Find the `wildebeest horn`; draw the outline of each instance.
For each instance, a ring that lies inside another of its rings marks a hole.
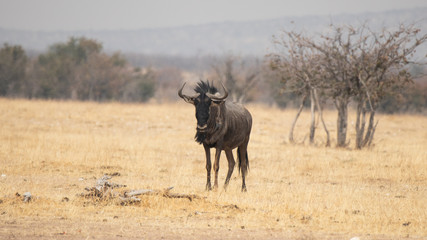
[[[185,81],[184,83],[180,89],[179,89],[178,93],[179,97],[183,98],[183,99],[188,102],[190,101],[194,101],[192,100],[200,95],[200,93],[196,94],[197,95],[191,96],[184,95],[183,96],[182,91],[186,83]]]
[[[224,95],[222,96],[217,96],[216,94],[214,95],[215,94],[206,93],[207,96],[213,100],[217,101],[221,101],[227,98],[228,94],[228,92],[222,82],[221,81],[221,85],[224,91]]]

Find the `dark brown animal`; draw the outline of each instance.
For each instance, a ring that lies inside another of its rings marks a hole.
[[[238,166],[242,176],[242,191],[246,191],[245,177],[248,171],[249,165],[247,150],[247,146],[249,141],[252,123],[252,117],[248,110],[240,104],[232,102],[226,100],[228,93],[223,84],[224,95],[221,95],[217,89],[208,82],[200,81],[194,89],[196,95],[188,96],[181,93],[186,83],[178,90],[178,95],[188,103],[194,104],[196,112],[197,125],[195,139],[198,143],[203,144],[206,155],[206,162],[207,178],[206,189],[211,191],[211,163],[210,148],[216,148],[214,165],[215,177],[214,188],[218,188],[218,176],[220,155],[222,150],[225,151],[228,162],[228,173],[225,181],[224,188],[226,188],[234,169],[235,163],[232,150],[237,148]]]

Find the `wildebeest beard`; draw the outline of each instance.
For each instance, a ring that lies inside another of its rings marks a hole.
[[[206,132],[201,132],[197,131],[195,137],[196,142],[199,142],[197,143],[202,144],[203,142],[206,138]]]

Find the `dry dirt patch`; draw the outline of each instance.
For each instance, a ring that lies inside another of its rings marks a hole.
[[[380,121],[372,149],[359,150],[328,148],[321,147],[325,137],[318,132],[315,146],[287,144],[285,140],[294,112],[259,106],[248,106],[254,118],[254,124],[248,151],[251,168],[247,179],[248,193],[240,193],[241,180],[236,170],[226,193],[222,188],[215,192],[204,192],[206,177],[203,148],[194,142],[194,109],[184,104],[158,105],[74,102],[34,101],[0,99],[0,239],[50,238],[54,239],[111,238],[193,239],[197,238],[228,239],[348,239],[357,236],[361,239],[421,239],[427,235],[427,204],[427,179],[426,170],[427,122],[424,116],[377,116]],[[117,192],[139,189],[162,190],[174,185],[173,193],[201,197],[190,200],[186,198],[169,198],[161,194],[138,196],[140,203],[123,205],[114,201],[100,201],[80,196],[86,187],[93,187],[100,176],[121,173],[112,180],[127,187]],[[308,122],[300,121],[295,128],[295,138],[299,143],[306,137]],[[325,119],[333,135],[336,118],[335,112],[325,112]],[[225,180],[227,164],[223,155],[220,165],[220,182]],[[28,202],[21,201],[25,192],[31,192],[32,200]],[[350,121],[349,136],[353,136],[354,130]]]

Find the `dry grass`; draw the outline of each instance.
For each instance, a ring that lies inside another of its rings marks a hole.
[[[0,238],[54,238],[65,236],[78,239],[83,237],[168,238],[197,238],[201,236],[212,238],[348,238],[361,235],[363,239],[394,238],[414,238],[427,236],[427,118],[420,116],[377,116],[380,120],[373,149],[360,150],[323,148],[324,134],[318,129],[317,146],[302,144],[292,145],[286,143],[289,126],[295,112],[253,105],[248,107],[255,119],[249,149],[250,171],[247,180],[248,193],[240,193],[241,180],[236,170],[227,191],[204,192],[206,174],[203,148],[193,141],[195,123],[193,106],[182,103],[163,105],[101,104],[91,103],[12,100],[0,99],[0,184]],[[140,204],[123,206],[110,202],[97,202],[77,196],[85,187],[93,185],[96,178],[113,171],[122,174],[111,181],[127,185],[127,189],[162,189],[173,185],[176,193],[196,194],[202,197],[191,202],[186,199],[170,199],[159,196],[144,196]],[[296,138],[302,141],[308,124],[303,115],[296,129]],[[335,136],[335,112],[330,112],[325,115],[332,135]],[[30,191],[35,198],[29,203],[24,203],[14,194]],[[225,180],[227,162],[223,153],[220,169],[220,182]],[[354,139],[353,124],[348,135]]]

